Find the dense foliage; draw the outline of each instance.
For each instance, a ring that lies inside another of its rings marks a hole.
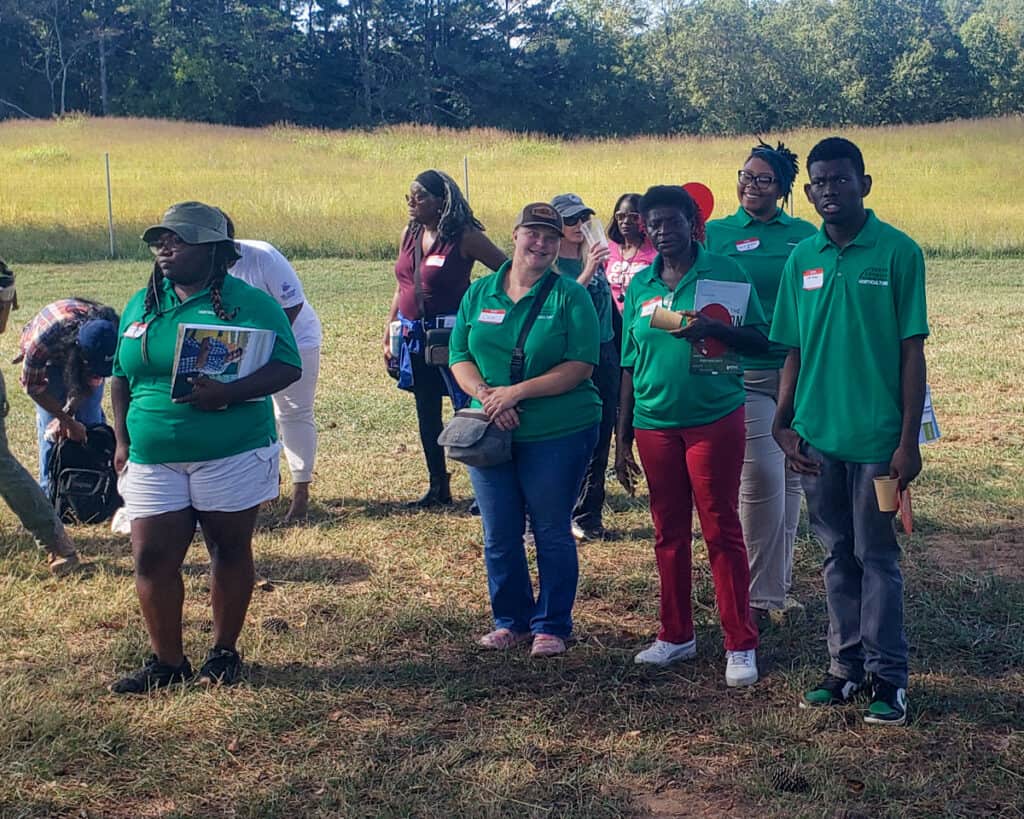
[[[560,134],[736,133],[806,126],[923,122],[1024,111],[1024,0],[555,0],[335,0],[0,0],[0,116],[53,116],[77,109],[95,114],[154,116],[246,125],[284,121],[336,129],[405,121],[452,126],[485,126]]]

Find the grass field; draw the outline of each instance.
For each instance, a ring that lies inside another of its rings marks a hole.
[[[1005,260],[936,261],[930,267],[930,380],[945,438],[925,451],[925,470],[915,489],[916,533],[905,542],[911,666],[912,725],[890,731],[863,726],[859,707],[812,713],[796,708],[796,694],[823,670],[825,621],[818,548],[801,533],[795,591],[808,604],[806,618],[764,634],[760,656],[764,680],[750,690],[726,690],[712,587],[702,543],[697,545],[695,596],[699,657],[668,671],[638,669],[631,656],[655,634],[658,596],[647,508],[613,489],[607,523],[620,532],[618,539],[582,546],[576,644],[565,657],[538,663],[519,650],[504,656],[480,653],[471,641],[490,626],[479,523],[463,512],[408,514],[399,507],[425,483],[410,397],[396,391],[379,366],[380,327],[393,280],[387,263],[320,259],[296,265],[327,329],[318,404],[321,445],[312,522],[307,528],[257,532],[258,571],[274,588],[256,594],[240,644],[250,664],[246,683],[227,691],[178,690],[138,699],[112,698],[103,686],[143,658],[147,644],[133,588],[128,544],[101,527],[75,530],[91,570],[61,582],[53,579],[5,507],[0,513],[0,817],[498,817],[851,817],[1024,816],[1024,462],[1024,384],[1022,380],[1024,301],[1018,263]],[[55,294],[74,291],[120,305],[148,274],[144,263],[20,267],[21,321]],[[198,543],[186,563],[185,643],[193,661],[205,652],[210,630],[207,560]],[[16,390],[16,371],[6,366],[13,407],[7,425],[16,450],[32,464],[35,439],[29,401]],[[15,341],[10,331],[0,339],[0,355],[9,361]],[[457,470],[456,494],[468,497],[466,474]]]
[[[666,138],[568,142],[486,130],[454,131],[401,127],[365,132],[331,132],[285,127],[252,130],[171,122],[73,117],[53,122],[0,122],[0,256],[20,262],[103,259],[108,253],[104,152],[110,153],[115,224],[120,255],[139,258],[146,253],[137,236],[174,201],[198,199],[220,205],[235,217],[242,235],[268,239],[295,257],[339,256],[382,259],[391,257],[406,214],[403,197],[413,176],[430,166],[449,171],[462,185],[464,157],[468,157],[471,203],[497,243],[507,245],[515,212],[526,203],[571,190],[580,194],[606,220],[619,193],[644,190],[651,184],[700,180],[711,186],[719,200],[716,216],[735,209],[735,175],[754,139]],[[1024,215],[1013,169],[1024,166],[1024,119],[1008,119],[844,131],[861,145],[876,185],[869,201],[890,221],[912,234],[931,255],[1018,255],[1024,252]],[[778,134],[803,157],[826,131]],[[812,210],[798,190],[795,213],[811,218]]]

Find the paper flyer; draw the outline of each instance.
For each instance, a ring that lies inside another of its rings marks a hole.
[[[744,282],[720,281],[701,278],[696,285],[694,310],[712,318],[731,323],[735,328],[743,324],[750,296],[751,284]],[[741,374],[743,370],[741,356],[716,338],[705,338],[691,345],[690,373],[704,375]]]
[[[933,407],[930,386],[926,384],[926,391],[919,435],[919,444],[925,444],[933,442],[939,439],[941,435]]]
[[[222,325],[180,324],[178,329],[173,372],[171,398],[175,399],[187,396],[192,392],[191,379],[201,375],[225,383],[229,383],[247,376],[269,362],[277,335],[273,330],[234,327]]]

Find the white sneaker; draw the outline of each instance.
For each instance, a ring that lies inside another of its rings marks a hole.
[[[573,536],[577,541],[581,541],[587,538],[584,531],[580,525],[574,521],[571,524],[571,532]]]
[[[662,666],[666,666],[675,662],[692,658],[696,656],[696,643],[695,638],[683,644],[677,644],[656,639],[650,647],[638,653],[634,658],[635,664],[652,664]]]
[[[758,679],[758,672],[756,660],[756,649],[736,651],[727,651],[727,663],[725,675],[726,682],[729,687],[736,687],[753,685]]]

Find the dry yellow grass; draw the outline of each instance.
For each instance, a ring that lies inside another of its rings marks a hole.
[[[111,153],[115,221],[122,255],[144,255],[138,235],[171,202],[194,198],[218,203],[235,216],[242,234],[266,238],[293,255],[389,258],[405,217],[404,194],[413,175],[430,166],[444,169],[462,183],[464,156],[469,160],[471,202],[497,242],[506,243],[515,211],[525,203],[573,189],[606,218],[618,193],[667,182],[704,181],[717,193],[719,216],[734,208],[734,174],[753,138],[642,138],[623,140],[565,141],[486,130],[455,131],[395,126],[374,131],[330,132],[282,126],[255,130],[165,121],[73,118],[52,122],[9,121],[0,125],[0,178],[4,179],[0,214],[0,254],[21,261],[103,258],[107,247],[103,152]],[[1024,222],[1014,170],[1024,166],[1024,119],[1009,118],[928,125],[847,130],[842,132],[860,144],[876,185],[869,202],[889,221],[909,232],[932,254],[1015,254],[1024,251]],[[826,131],[801,131],[767,136],[784,139],[803,156]],[[813,219],[811,207],[798,194],[795,213]]]

